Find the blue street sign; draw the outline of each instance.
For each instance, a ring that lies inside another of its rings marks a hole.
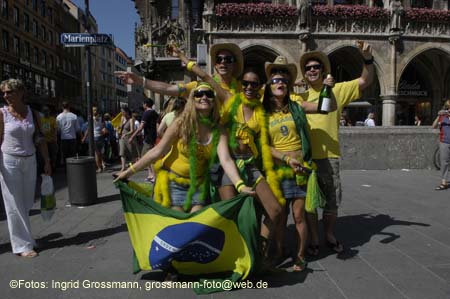
[[[113,38],[111,34],[100,34],[78,33],[61,33],[60,38],[60,42],[66,47],[75,47],[90,46],[109,45],[113,45]]]

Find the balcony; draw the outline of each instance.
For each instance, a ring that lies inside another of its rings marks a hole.
[[[347,6],[343,5],[328,6],[318,5],[311,7],[307,16],[307,23],[300,24],[300,15],[296,7],[280,4],[265,4],[266,9],[262,9],[263,5],[235,4],[231,7],[217,4],[214,13],[206,15],[207,33],[215,35],[226,34],[240,35],[251,34],[293,35],[308,32],[315,35],[357,35],[390,36],[394,30],[405,37],[418,38],[431,38],[450,39],[450,11],[446,10],[420,9],[414,8],[406,9],[402,15],[400,28],[393,29],[391,25],[391,14],[388,9],[358,5]],[[269,9],[274,7],[278,9]]]

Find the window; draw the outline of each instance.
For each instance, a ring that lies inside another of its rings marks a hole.
[[[9,49],[9,32],[4,30],[2,32],[2,49],[8,51]]]
[[[42,50],[41,61],[42,66],[44,66],[44,68],[47,64],[47,55],[45,50]]]
[[[37,74],[35,74],[35,93],[39,95],[40,93],[41,95],[41,75]]]
[[[47,38],[47,33],[46,29],[42,24],[41,29],[41,33],[42,41],[46,42]]]
[[[38,24],[36,20],[33,20],[33,34],[35,37],[39,37],[39,31]]]
[[[51,7],[48,7],[48,15],[50,23],[53,23],[53,11]]]
[[[38,8],[37,1],[38,0],[32,0],[32,5],[33,9],[37,11],[37,6]]]
[[[30,60],[30,43],[26,41],[24,43],[24,57],[28,60]]]
[[[53,55],[49,55],[49,66],[50,70],[54,70],[54,59]]]
[[[48,83],[49,81],[47,77],[44,76],[42,77],[43,81],[43,86],[42,84],[43,93],[44,95],[48,95],[49,93]]]
[[[4,63],[3,64],[3,73],[2,80],[4,80],[8,79],[12,77],[12,66],[10,64]]]
[[[42,0],[41,3],[41,16],[44,17],[46,16],[46,5],[44,0]]]
[[[52,97],[56,97],[56,84],[55,80],[51,79],[50,80],[50,96]]]
[[[16,55],[16,56],[20,57],[20,41],[19,37],[15,36],[13,38],[13,50]]]
[[[19,10],[15,5],[13,8],[13,19],[14,23],[18,28],[20,24],[19,21]]]
[[[33,62],[35,64],[39,64],[39,51],[37,47],[34,47],[33,54],[33,59],[34,57]]]
[[[48,40],[50,44],[51,45],[55,44],[54,43],[53,38],[53,33],[50,29],[48,32]]]
[[[29,15],[26,13],[24,13],[24,30],[27,32],[31,31],[30,30],[29,25],[30,27],[30,22]]]
[[[178,0],[172,0],[171,3],[172,3],[171,8],[171,19],[173,20],[178,18],[178,11],[179,7]]]

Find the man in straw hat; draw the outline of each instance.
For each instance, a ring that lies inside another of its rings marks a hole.
[[[241,84],[235,79],[241,75],[243,68],[243,55],[241,50],[236,44],[230,43],[223,43],[221,44],[215,44],[211,46],[210,51],[211,61],[214,66],[216,73],[213,78],[222,85],[221,86],[232,94],[234,94],[241,91]],[[129,72],[117,71],[113,73],[128,84],[140,84],[145,88],[157,93],[171,96],[188,97],[191,90],[197,86],[197,80],[186,84],[170,84],[160,81],[148,80],[144,77],[137,76],[136,74]],[[196,63],[192,61],[187,65],[188,71]]]
[[[362,55],[364,62],[361,76],[354,80],[335,84],[332,90],[337,102],[338,109],[326,115],[320,114],[307,114],[312,146],[312,156],[318,168],[317,172],[320,186],[326,198],[326,205],[323,211],[324,235],[327,246],[337,253],[343,252],[343,247],[334,236],[334,228],[337,218],[337,212],[341,199],[340,166],[339,162],[340,152],[338,136],[338,126],[341,113],[345,106],[361,97],[362,91],[370,85],[373,79],[374,70],[371,46],[367,42],[359,41],[355,44]],[[309,87],[306,93],[300,95],[303,101],[316,102],[322,89],[324,80],[331,71],[330,63],[327,55],[319,51],[311,51],[302,55],[300,61],[301,72]],[[317,214],[307,214],[307,220],[310,231],[311,241],[308,251],[310,255],[318,255],[319,251],[318,223]]]

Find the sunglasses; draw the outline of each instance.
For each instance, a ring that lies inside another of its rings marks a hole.
[[[281,68],[273,68],[270,73],[271,74],[278,74],[289,75],[289,71],[287,69]]]
[[[288,85],[289,81],[288,79],[284,78],[274,78],[269,81],[271,85],[272,84],[276,84],[283,83],[287,85]]]
[[[320,64],[315,64],[313,65],[305,66],[305,71],[310,71],[314,69],[315,70],[320,70],[322,69],[322,65]]]
[[[249,86],[254,89],[258,88],[260,85],[260,83],[259,82],[251,81],[242,80],[242,85],[245,89],[246,88]]]
[[[210,99],[214,99],[215,96],[214,91],[207,89],[209,90],[196,90],[194,93],[194,97],[198,99],[203,98],[205,96]]]
[[[225,63],[230,64],[235,62],[235,60],[233,56],[224,56],[218,55],[216,58],[216,64]]]

